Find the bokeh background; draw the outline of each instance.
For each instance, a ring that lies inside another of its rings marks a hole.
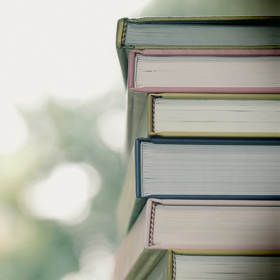
[[[114,256],[120,242],[117,235],[115,211],[125,172],[125,167],[122,162],[122,154],[125,136],[125,90],[115,48],[115,36],[117,20],[123,17],[158,16],[248,15],[280,15],[280,1],[260,0],[141,0],[100,1],[90,0],[2,0],[0,4],[0,32],[1,36],[0,51],[0,253],[0,280],[112,280]]]

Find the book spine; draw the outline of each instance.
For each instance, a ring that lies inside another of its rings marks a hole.
[[[155,212],[157,203],[156,202],[152,202],[151,212],[150,223],[149,239],[149,246],[156,245],[153,242],[154,228]]]
[[[155,100],[156,102],[155,97],[153,97],[152,100],[152,132],[155,133],[155,123],[154,119],[155,111]]]
[[[141,148],[140,150],[141,143],[140,139],[136,139],[135,142],[135,151],[134,149],[135,157],[135,178],[136,196],[137,198],[141,198],[142,197],[141,192],[141,163],[142,165],[141,156]]]
[[[127,22],[128,24],[127,20],[124,20],[122,33],[121,38],[121,44],[124,45],[125,45],[125,41],[127,28]]]
[[[176,257],[174,253],[173,252],[172,261],[172,280],[176,280]]]

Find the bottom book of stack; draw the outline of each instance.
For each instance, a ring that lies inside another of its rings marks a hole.
[[[220,200],[171,200],[149,199],[124,240],[117,254],[114,278],[115,280],[144,279],[203,279],[203,273],[209,274],[207,279],[280,279],[279,266],[280,238],[280,201],[258,201],[250,200],[246,201],[230,200],[226,201]],[[176,263],[176,270],[172,269],[172,274],[167,262],[170,258],[166,251],[172,249],[172,265]],[[270,271],[264,276],[265,271]]]
[[[207,279],[224,280],[243,280],[247,279],[262,280],[273,280],[280,279],[280,256],[277,256],[274,251],[234,250],[168,250],[150,273],[145,280],[203,280]]]

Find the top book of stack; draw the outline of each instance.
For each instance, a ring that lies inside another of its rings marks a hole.
[[[231,16],[229,17],[151,17],[135,19],[122,18],[118,21],[116,46],[125,82],[127,81],[128,61],[128,55],[130,50],[161,49],[280,49],[280,16]]]

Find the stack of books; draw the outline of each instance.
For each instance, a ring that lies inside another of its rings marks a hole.
[[[280,279],[280,78],[280,17],[242,17],[162,18],[121,19],[118,23],[117,36],[117,48],[124,78],[127,85],[127,129],[126,146],[127,174],[119,203],[118,214],[119,234],[123,239],[116,256],[114,280],[160,279],[164,280],[201,279]]]

